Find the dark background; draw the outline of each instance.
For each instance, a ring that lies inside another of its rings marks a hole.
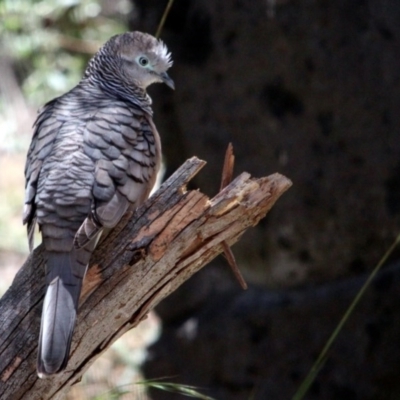
[[[177,381],[207,388],[206,393],[220,399],[287,399],[292,396],[365,278],[398,234],[400,203],[400,134],[400,2],[393,0],[226,1],[176,0],[162,35],[173,53],[174,65],[170,72],[176,83],[175,93],[159,86],[152,90],[157,125],[162,137],[169,174],[187,157],[197,155],[209,163],[197,178],[195,184],[211,196],[218,190],[224,152],[229,141],[233,143],[236,156],[236,172],[248,171],[255,176],[264,176],[277,171],[293,180],[293,186],[279,201],[264,221],[247,233],[233,249],[242,270],[251,287],[248,292],[241,292],[222,259],[205,269],[159,307],[164,324],[163,336],[152,348],[145,370],[148,377],[177,376]],[[399,382],[400,361],[399,274],[394,255],[392,265],[369,291],[332,350],[331,356],[307,399],[400,399]],[[131,28],[154,32],[166,1],[135,1],[140,8],[130,24]],[[161,392],[153,392],[154,399],[171,399],[177,397]]]

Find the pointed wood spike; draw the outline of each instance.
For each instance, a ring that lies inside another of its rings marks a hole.
[[[248,286],[241,273],[236,262],[234,255],[231,249],[228,244],[224,241],[222,244],[224,250],[224,254],[235,276],[242,288],[242,289],[247,290]]]
[[[233,151],[233,147],[232,143],[229,143],[226,151],[225,156],[222,174],[221,185],[220,190],[221,190],[231,183],[233,177],[234,161],[235,159]]]
[[[233,147],[232,143],[229,143],[226,151],[225,156],[222,174],[221,185],[220,190],[224,189],[228,185],[230,184],[233,178],[234,162],[235,159],[233,151]],[[243,277],[239,269],[237,264],[233,252],[225,240],[222,244],[225,256],[232,271],[234,275],[243,289],[246,290],[248,286]]]

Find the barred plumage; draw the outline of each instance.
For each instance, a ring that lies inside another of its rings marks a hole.
[[[80,83],[68,93],[47,103],[41,110],[34,126],[34,133],[28,154],[25,171],[26,181],[26,192],[23,222],[27,224],[30,249],[33,249],[33,233],[36,222],[39,226],[46,252],[46,276],[47,288],[43,308],[38,355],[38,373],[40,377],[61,372],[67,364],[82,283],[90,257],[103,229],[114,227],[125,213],[141,204],[148,196],[154,184],[159,167],[161,155],[159,136],[152,120],[151,100],[146,92],[147,85],[157,82],[163,82],[173,88],[173,82],[166,73],[171,64],[170,57],[164,44],[151,36],[138,32],[129,32],[110,39],[91,60]]]

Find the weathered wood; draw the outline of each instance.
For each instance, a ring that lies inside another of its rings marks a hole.
[[[215,257],[223,251],[223,242],[231,245],[239,239],[246,229],[257,224],[260,219],[265,216],[282,193],[291,186],[291,181],[279,174],[257,179],[244,172],[211,200],[198,190],[187,191],[185,185],[203,166],[205,162],[193,157],[185,163],[154,195],[129,218],[124,220],[100,245],[93,255],[82,293],[79,313],[67,371],[46,379],[38,379],[36,372],[37,345],[44,288],[43,249],[40,245],[28,259],[16,276],[12,285],[0,302],[0,396],[1,400],[34,399],[61,399],[73,384],[77,382],[97,357],[103,353],[117,338],[136,325],[164,298]]]
[[[220,191],[230,184],[233,178],[234,164],[234,158],[233,147],[232,143],[229,143],[225,155],[224,163],[223,167]],[[233,253],[231,249],[225,241],[223,241],[222,246],[226,260],[231,268],[234,275],[244,291],[248,288],[247,284],[241,273],[237,264]]]

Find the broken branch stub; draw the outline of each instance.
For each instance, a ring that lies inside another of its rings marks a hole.
[[[98,357],[121,335],[136,325],[164,298],[224,250],[224,246],[234,244],[248,228],[257,224],[266,214],[277,200],[291,185],[291,181],[279,174],[257,179],[244,172],[225,187],[212,200],[197,190],[186,191],[186,184],[206,163],[194,157],[188,160],[161,186],[159,190],[129,218],[124,220],[100,245],[92,257],[82,293],[78,318],[72,345],[70,359],[65,372],[45,379],[38,379],[36,373],[37,344],[44,287],[44,270],[42,245],[35,250],[18,273],[12,285],[0,302],[0,399],[60,399]]]
[[[229,143],[225,154],[220,190],[220,191],[227,186],[231,182],[233,178],[234,162],[235,157],[234,156],[232,143]],[[235,277],[243,289],[246,290],[248,287],[246,282],[241,273],[237,264],[233,253],[226,241],[223,241],[222,244],[224,255]]]

